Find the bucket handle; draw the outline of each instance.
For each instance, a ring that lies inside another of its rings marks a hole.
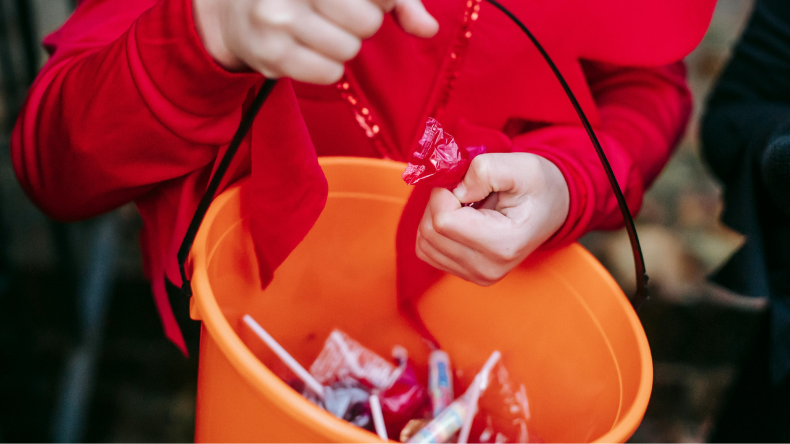
[[[274,79],[266,79],[254,99],[249,108],[244,114],[226,152],[223,156],[200,201],[191,220],[177,254],[178,265],[182,283],[180,288],[165,278],[171,285],[168,287],[176,289],[182,296],[192,297],[191,281],[186,277],[185,264],[199,228],[226,172],[241,143],[246,136],[258,112],[278,81]]]
[[[648,280],[642,252],[632,215],[618,182],[594,131],[585,114],[572,91],[562,75],[548,54],[532,33],[528,29],[515,15],[496,0],[484,0],[505,14],[511,21],[523,31],[540,53],[554,74],[573,106],[586,131],[604,169],[612,189],[616,197],[629,239],[632,251],[635,267],[637,288],[634,295],[629,299],[634,309],[638,310],[648,298],[647,284]]]
[[[568,84],[546,51],[524,24],[511,12],[495,0],[484,0],[505,14],[511,21],[523,31],[539,52],[550,68],[572,104],[586,131],[604,169],[619,206],[631,246],[635,265],[637,288],[635,293],[629,300],[635,310],[639,309],[648,298],[647,286],[648,276],[646,272],[643,255],[633,219],[624,196],[606,156],[589,121]],[[185,264],[199,227],[237,150],[250,128],[259,110],[268,97],[276,83],[275,79],[266,79],[253,101],[249,109],[245,112],[228,148],[197,207],[177,254],[178,263],[182,284],[180,288],[171,283],[171,288],[179,289],[177,291],[188,298],[192,295],[191,286],[185,271]]]

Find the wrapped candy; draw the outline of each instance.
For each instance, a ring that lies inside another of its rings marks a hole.
[[[516,384],[510,376],[504,365],[500,363],[493,372],[489,389],[480,400],[480,407],[491,419],[494,430],[506,437],[509,442],[529,442],[529,436],[527,425],[530,418],[529,405],[525,386],[521,384]]]
[[[476,419],[475,429],[479,430],[477,442],[516,443],[543,442],[528,429],[530,412],[526,389],[524,385],[516,382],[511,378],[504,364],[500,362],[493,370],[488,388],[479,401],[480,413]]]
[[[344,381],[342,382],[337,382],[331,386],[325,387],[323,398],[319,397],[311,390],[305,390],[302,392],[303,396],[315,404],[323,408],[338,418],[343,419],[355,425],[372,431],[373,427],[369,402],[370,390],[360,384],[354,382]]]
[[[412,419],[401,430],[399,438],[401,442],[406,442],[420,430],[426,426],[430,421],[429,419]]]
[[[486,152],[486,146],[460,148],[450,134],[445,132],[437,120],[429,118],[427,122],[425,131],[418,144],[418,149],[414,152],[402,177],[407,184],[413,185],[425,179],[432,178],[436,187],[453,188],[462,180],[473,158]]]
[[[500,352],[494,352],[476,376],[473,382],[461,397],[452,401],[452,391],[449,356],[440,350],[434,350],[429,359],[429,374],[434,395],[430,400],[427,390],[418,380],[413,367],[408,362],[408,352],[397,345],[393,350],[394,364],[368,349],[338,330],[334,330],[329,336],[321,352],[308,372],[259,325],[248,314],[243,320],[300,379],[289,380],[288,384],[312,402],[339,418],[370,431],[376,431],[383,440],[388,436],[398,437],[409,442],[448,442],[458,435],[458,442],[466,442],[471,437],[476,442],[543,442],[527,428],[530,417],[529,405],[524,384],[516,384],[500,361]],[[436,416],[431,409],[449,403]]]
[[[419,383],[413,367],[409,364],[391,387],[380,393],[381,403],[384,417],[390,436],[398,436],[402,428],[412,419],[427,416],[429,408],[428,396],[425,387]]]
[[[397,379],[403,370],[363,346],[338,329],[332,331],[326,341],[323,349],[310,368],[310,374],[319,382],[324,385],[329,385],[341,381],[358,381],[371,389],[383,390],[391,386]]]
[[[454,398],[451,370],[451,365],[448,354],[441,350],[437,349],[432,351],[429,357],[429,392],[431,401],[432,413],[432,417],[436,417],[448,406],[453,402]]]
[[[370,392],[377,392],[389,435],[397,437],[403,425],[416,416],[420,416],[428,404],[427,390],[419,382],[412,366],[408,364],[408,354],[404,348],[395,346],[393,353],[399,365],[396,366],[360,344],[339,330],[333,330],[326,341],[323,349],[310,368],[310,374],[323,385],[332,385],[340,383],[358,384],[364,387]]]
[[[501,353],[495,350],[475,377],[472,383],[462,396],[455,400],[423,428],[409,438],[408,443],[442,443],[449,442],[455,434],[460,432],[458,443],[466,443],[471,429],[473,419],[478,409],[478,402],[481,394],[485,392],[490,381],[491,371],[501,357]]]

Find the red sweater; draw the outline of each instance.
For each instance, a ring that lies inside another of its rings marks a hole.
[[[426,0],[426,7],[441,23],[437,37],[425,40],[404,34],[389,16],[376,36],[364,42],[359,56],[348,64],[346,78],[332,87],[280,82],[238,153],[222,187],[252,173],[259,208],[289,214],[275,222],[252,224],[263,272],[270,274],[310,227],[323,205],[323,184],[314,162],[316,154],[382,157],[404,160],[417,141],[428,115],[436,117],[462,144],[484,144],[498,151],[524,151],[542,155],[561,168],[569,187],[571,205],[567,221],[549,242],[552,246],[571,241],[591,230],[618,228],[622,223],[616,202],[595,152],[559,85],[527,39],[500,12],[478,0],[456,1]],[[183,349],[183,341],[164,291],[164,277],[181,282],[174,257],[202,192],[239,122],[242,111],[263,78],[256,73],[227,73],[205,53],[192,21],[191,0],[83,0],[67,23],[43,42],[52,55],[32,86],[12,136],[12,154],[15,171],[26,192],[46,213],[59,220],[80,220],[135,200],[144,221],[142,241],[146,268],[167,336]],[[617,0],[547,2],[516,0],[503,2],[525,21],[556,61],[594,125],[633,212],[640,207],[642,196],[668,159],[689,118],[691,103],[681,59],[696,45],[706,29],[712,13],[714,0],[649,2]],[[403,220],[400,237],[412,241],[404,251],[413,255],[413,236],[425,199],[415,195]],[[276,232],[291,232],[283,240]]]

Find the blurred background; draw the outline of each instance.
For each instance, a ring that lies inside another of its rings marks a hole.
[[[9,156],[8,141],[13,122],[36,71],[47,58],[39,42],[66,19],[74,7],[73,0],[0,0],[0,441],[48,441],[179,442],[193,440],[197,359],[185,359],[164,337],[147,282],[142,275],[138,236],[140,221],[132,205],[91,221],[72,224],[58,224],[44,217],[25,196],[15,179]],[[687,58],[689,79],[696,101],[695,114],[682,144],[647,196],[637,224],[651,280],[652,299],[639,311],[651,346],[655,368],[654,390],[644,421],[633,437],[632,442],[704,442],[766,301],[731,294],[706,282],[704,277],[725,261],[743,239],[717,222],[721,211],[720,188],[699,158],[698,126],[703,100],[726,60],[751,10],[753,0],[720,0],[709,31],[700,46]],[[592,233],[581,241],[595,254],[629,293],[633,287],[633,263],[625,232]]]

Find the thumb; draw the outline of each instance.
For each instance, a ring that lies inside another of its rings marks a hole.
[[[472,161],[468,170],[463,180],[452,192],[462,204],[477,202],[483,200],[492,192],[498,191],[492,182],[493,175],[492,170],[495,165],[492,161],[494,156],[490,154],[484,154],[475,157]]]
[[[427,38],[434,36],[437,33],[439,25],[435,18],[426,10],[421,0],[397,0],[394,11],[395,16],[403,30],[410,34],[420,37]]]

